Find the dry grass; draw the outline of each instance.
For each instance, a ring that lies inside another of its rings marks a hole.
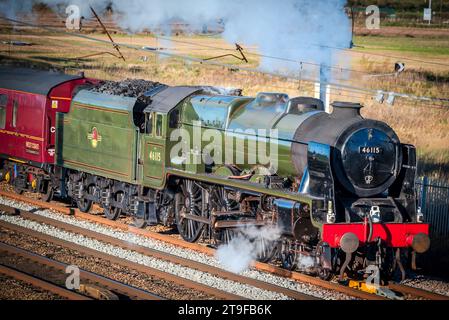
[[[14,33],[0,32],[0,42],[11,40],[29,41],[36,45],[25,47],[16,47],[0,44],[0,59],[47,67],[54,66],[73,73],[84,70],[87,76],[104,79],[143,78],[172,85],[213,85],[227,87],[242,88],[245,95],[254,95],[258,92],[265,91],[285,92],[292,96],[305,95],[314,95],[314,85],[308,82],[302,82],[255,73],[231,70],[227,68],[190,63],[172,58],[157,58],[153,53],[121,48],[128,61],[124,62],[109,55],[104,55],[81,59],[74,58],[104,51],[114,52],[110,46],[92,43],[87,40],[67,36],[45,35],[28,32]],[[429,104],[398,98],[393,106],[376,102],[371,95],[362,94],[344,90],[332,91],[332,100],[358,101],[364,104],[363,116],[385,121],[397,132],[403,142],[416,145],[421,162],[420,172],[437,178],[446,177],[449,181],[449,108],[437,108]],[[370,77],[357,73],[351,74],[345,84],[374,89],[380,88],[397,92],[406,92],[411,94],[449,98],[449,67],[430,65],[417,62],[406,62],[407,71],[397,77]],[[384,39],[380,42],[374,41],[371,48],[366,38],[359,38],[365,42],[362,52],[388,53],[387,54],[418,59],[427,59],[449,64],[449,54],[440,48],[434,55],[430,50],[410,50],[415,39],[411,39],[412,44],[407,43],[407,39],[400,39],[402,46],[388,48],[389,43],[395,43],[395,39]],[[158,41],[148,36],[115,35],[116,41],[140,46],[161,47],[169,48],[170,52],[204,58],[229,53],[221,50],[201,48],[191,44],[169,43]],[[371,73],[382,73],[391,72],[396,59],[370,56],[366,54],[352,53],[351,68]],[[179,36],[175,39],[222,48],[234,48],[219,38]],[[424,44],[449,49],[449,41],[435,39]],[[260,61],[257,56],[249,56],[249,63],[244,67],[257,67]],[[230,56],[219,61],[238,65],[243,63]],[[105,35],[92,35],[98,38],[106,39]],[[256,51],[257,48],[245,47],[249,51]]]

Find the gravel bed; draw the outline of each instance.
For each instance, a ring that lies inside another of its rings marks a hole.
[[[153,249],[206,264],[223,269],[222,265],[214,257],[191,250],[177,247],[173,245],[160,241],[151,239],[141,236],[108,227],[95,223],[82,220],[69,216],[52,212],[49,210],[39,210],[34,213],[93,231]],[[250,269],[241,273],[241,275],[266,282],[317,297],[332,300],[346,300],[355,298],[347,295],[308,284],[299,282],[265,272],[259,271],[254,269]],[[37,207],[0,197],[0,203],[28,210],[36,209]]]
[[[52,293],[33,286],[25,282],[8,277],[0,273],[0,300],[64,300],[64,298]]]
[[[405,280],[401,282],[401,284],[425,290],[439,294],[449,296],[449,282],[439,279],[429,277],[427,276],[419,275],[414,278]]]
[[[45,242],[35,238],[13,231],[4,229],[0,233],[2,242],[22,248],[61,262],[71,265],[76,265],[82,269],[102,275],[114,280],[154,293],[169,299],[183,300],[198,299],[217,299],[202,292],[190,289],[156,277],[135,270],[112,264],[108,260],[104,260],[98,257],[81,254],[79,252]]]
[[[290,298],[282,294],[265,290],[251,286],[224,279],[196,270],[144,255],[128,250],[123,249],[118,247],[79,235],[61,230],[48,225],[38,223],[15,216],[11,216],[1,215],[0,220],[2,220],[17,225],[45,234],[68,241],[114,256],[121,258],[153,268],[212,287],[250,299],[278,300],[283,299],[288,299]]]
[[[93,256],[81,254],[74,250],[69,249],[43,241],[25,234],[6,229],[0,228],[0,241],[10,245],[19,247],[32,252],[69,265],[75,265],[82,269],[95,273],[128,285],[133,286],[169,299],[176,300],[199,300],[217,299],[210,295],[190,288],[178,285],[160,278],[155,277],[132,269],[112,264],[109,261]],[[57,283],[63,278],[63,284],[68,274],[57,272],[53,272],[42,276],[46,279],[50,279]],[[10,265],[16,265],[20,269],[22,268],[21,261],[16,256]],[[1,257],[0,261],[8,263],[8,257]],[[35,270],[39,273],[43,270]]]

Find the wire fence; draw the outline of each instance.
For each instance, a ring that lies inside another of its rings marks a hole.
[[[430,223],[431,250],[422,257],[422,265],[427,269],[437,273],[443,276],[449,276],[449,255],[447,254],[449,250],[449,183],[430,179],[427,177],[421,177],[416,183],[418,194],[419,205],[424,215],[425,222]]]
[[[443,239],[449,243],[449,184],[441,181],[432,180],[427,177],[423,177],[416,182],[419,198],[419,204],[424,215],[426,222],[430,223],[431,227],[431,235],[434,240]]]

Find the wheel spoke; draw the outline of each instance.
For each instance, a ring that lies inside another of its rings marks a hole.
[[[259,255],[262,256],[265,254],[265,242],[263,238],[259,240],[259,244],[260,248],[259,251]]]
[[[184,225],[184,238],[185,236],[188,240],[190,237],[190,225],[189,220],[185,220]]]
[[[188,228],[189,226],[188,230],[189,228],[188,234],[189,238],[193,237],[193,222],[192,220],[188,220]]]
[[[183,185],[181,185],[182,195],[183,193],[184,197],[188,196],[188,193],[186,187]]]
[[[201,235],[204,229],[204,224],[187,218],[182,217],[183,213],[187,213],[192,215],[201,216],[203,215],[202,208],[203,207],[202,190],[196,183],[190,180],[185,180],[180,187],[181,192],[176,197],[176,215],[178,230],[183,238],[185,240],[191,242],[197,241]]]

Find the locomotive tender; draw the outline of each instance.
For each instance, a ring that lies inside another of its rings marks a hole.
[[[109,219],[116,219],[122,214],[133,216],[135,226],[144,227],[149,224],[176,225],[182,238],[191,243],[205,236],[217,244],[225,243],[247,228],[277,227],[281,234],[275,240],[252,234],[250,240],[257,244],[257,257],[264,262],[276,258],[287,268],[316,273],[324,279],[334,274],[358,276],[370,265],[376,265],[384,275],[389,275],[397,265],[402,267],[402,257],[411,251],[421,253],[429,248],[429,226],[418,209],[415,191],[416,155],[414,146],[401,143],[393,130],[386,123],[362,118],[360,111],[362,105],[335,101],[332,114],[325,113],[321,100],[306,97],[290,98],[284,94],[262,93],[255,98],[214,94],[203,87],[172,87],[156,84],[138,96],[121,96],[91,90],[101,82],[81,76],[69,76],[52,72],[0,67],[0,179],[11,183],[17,192],[29,191],[42,193],[44,200],[49,201],[55,192],[58,196],[71,198],[81,211],[88,212],[94,203],[100,204]],[[253,150],[249,147],[251,140],[274,140],[269,134],[261,138],[258,129],[276,130],[277,167],[274,171],[271,164],[236,163],[237,152],[246,159]],[[213,128],[225,141],[233,141],[207,156],[203,153],[209,141],[200,140],[200,146],[187,141],[179,153],[171,154],[180,141],[172,139],[174,133],[182,129],[194,137],[196,129],[202,134]],[[305,267],[298,263],[305,255],[314,263]],[[244,147],[240,150],[232,149],[232,160],[227,155],[236,144]]]

